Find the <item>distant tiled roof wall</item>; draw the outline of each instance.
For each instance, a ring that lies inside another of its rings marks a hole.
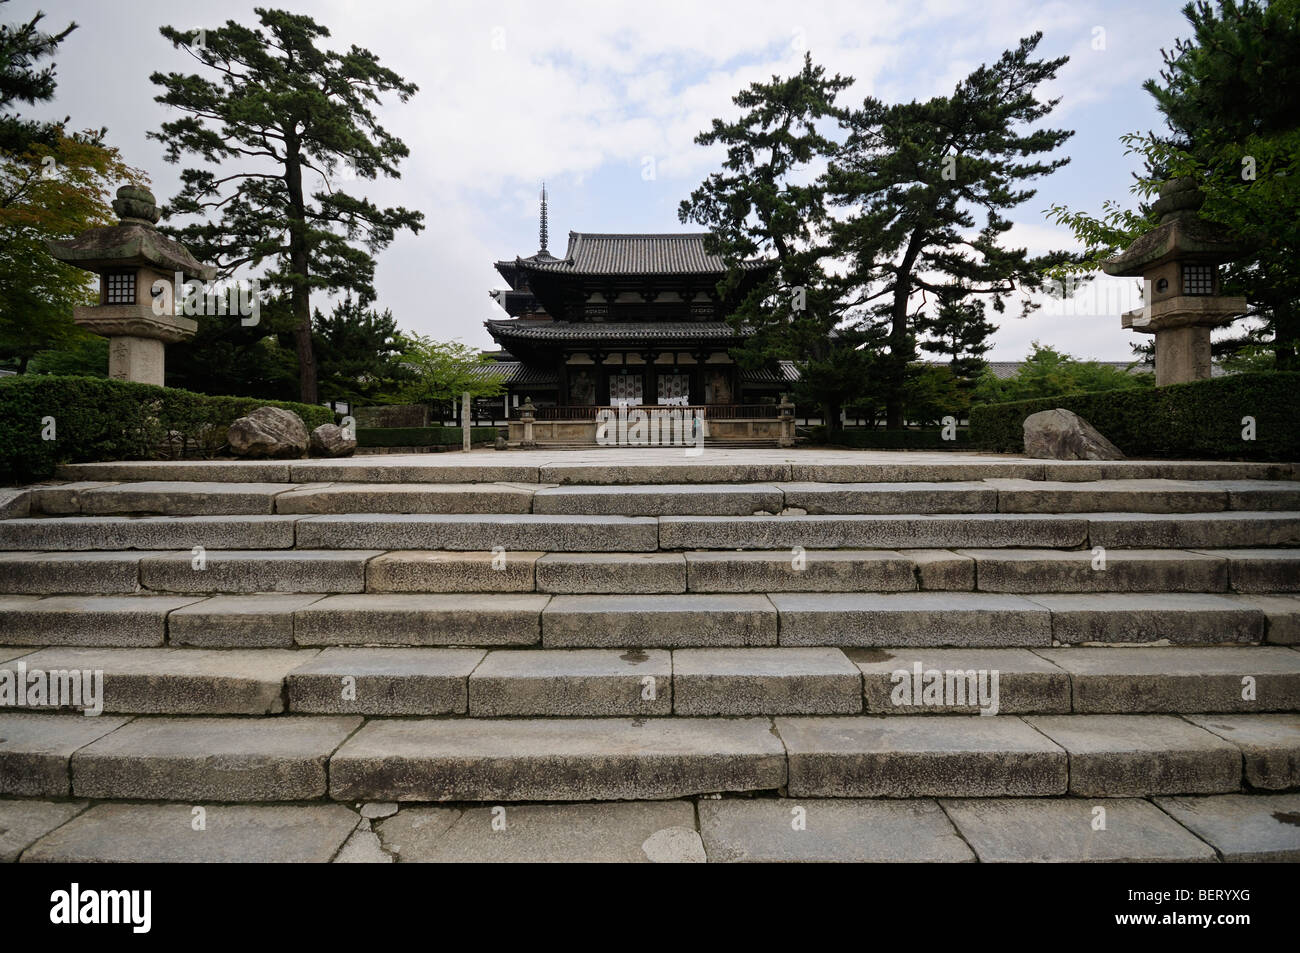
[[[719,256],[706,254],[704,244],[705,234],[601,234],[570,232],[568,248],[563,259],[547,260],[536,257],[527,260],[528,267],[553,272],[599,275],[709,273],[722,274],[727,268]],[[746,267],[759,268],[766,266],[765,261],[746,262]]]

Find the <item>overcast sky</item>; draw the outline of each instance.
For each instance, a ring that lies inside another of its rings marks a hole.
[[[501,314],[486,293],[502,283],[491,262],[537,250],[537,191],[544,178],[550,193],[551,250],[562,253],[568,232],[693,231],[677,222],[676,206],[718,162],[718,153],[692,143],[713,117],[733,115],[730,96],[752,81],[795,71],[805,49],[830,70],[857,78],[841,102],[857,102],[868,93],[893,102],[950,93],[958,80],[1034,30],[1043,30],[1042,56],[1071,56],[1051,92],[1063,99],[1051,124],[1077,130],[1064,149],[1072,163],[1038,184],[1039,194],[1012,213],[1014,242],[1036,251],[1073,245],[1068,233],[1048,222],[1043,211],[1054,203],[1096,212],[1107,197],[1127,201],[1133,160],[1124,156],[1119,135],[1159,126],[1158,118],[1140,84],[1159,70],[1161,49],[1188,32],[1177,0],[1133,2],[964,2],[957,0],[798,2],[655,0],[644,2],[442,2],[427,0],[300,0],[280,5],[312,15],[331,31],[331,47],[363,46],[421,90],[405,105],[393,99],[380,111],[381,123],[411,148],[400,179],[355,184],[376,202],[422,209],[426,231],[403,235],[378,258],[377,295],[403,328],[488,347],[482,321]],[[40,115],[72,118],[74,127],[105,127],[128,163],[147,171],[161,201],[175,194],[180,167],[164,162],[161,144],[144,135],[170,117],[147,78],[152,71],[190,71],[194,61],[157,34],[160,24],[187,30],[216,27],[229,18],[252,26],[254,3],[231,0],[16,0],[0,7],[8,23],[45,10],[47,30],[80,23],[58,54],[58,99]],[[1119,307],[1072,315],[1003,316],[990,359],[1019,360],[1035,338],[1085,358],[1128,359],[1133,335],[1120,329]]]

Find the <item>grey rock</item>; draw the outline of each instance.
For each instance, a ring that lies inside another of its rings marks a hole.
[[[378,720],[369,722],[334,755],[330,764],[331,797],[337,800],[459,801],[663,799],[704,792],[778,789],[785,781],[785,754],[767,719],[662,719]]]
[[[1156,804],[1186,828],[1214,847],[1225,862],[1300,862],[1300,794],[1228,794],[1203,797],[1180,797],[1156,798]]]
[[[336,458],[350,456],[355,452],[357,445],[354,431],[340,427],[334,424],[323,424],[311,431],[309,439],[310,452],[315,456]]]
[[[325,795],[327,780],[326,763],[331,753],[362,723],[360,717],[284,716],[272,719],[211,718],[141,718],[75,752],[71,765],[73,793],[78,797],[206,801],[283,801],[316,799]]]
[[[1086,797],[1145,796],[1161,794],[1218,793],[1239,790],[1241,783],[1241,756],[1233,745],[1179,718],[1163,715],[1051,715],[1025,716],[1024,720],[1070,753],[1069,790],[1072,795]]]
[[[328,648],[289,673],[287,680],[289,709],[298,713],[403,715],[464,714],[467,710],[467,678],[486,653],[477,649],[419,649]]]
[[[840,862],[855,863],[972,862],[975,856],[957,835],[948,819],[932,800],[776,799],[701,800],[698,806],[701,834],[710,863],[760,862]]]
[[[570,650],[547,649],[491,652],[469,678],[469,713],[475,717],[528,716],[542,715],[596,717],[669,715],[673,706],[672,663],[669,651],[625,651],[614,649]]]
[[[32,492],[26,489],[0,488],[0,519],[20,518],[29,516],[32,506]]]
[[[392,816],[397,813],[400,807],[397,803],[391,802],[371,802],[363,805],[360,811],[361,816],[366,819],[377,820]]]
[[[720,715],[835,714],[856,713],[862,711],[861,676],[856,667],[837,649],[809,648],[748,648],[744,649],[679,649],[673,652],[673,711],[679,715]]]
[[[1070,411],[1060,408],[1031,414],[1023,422],[1025,453],[1031,457],[1041,459],[1068,460],[1123,460],[1123,454],[1087,421]]]
[[[301,418],[291,411],[273,407],[259,407],[246,416],[236,419],[228,429],[226,439],[233,454],[242,457],[281,459],[300,458],[306,455],[309,444],[309,435]]]
[[[975,850],[981,862],[1030,863],[1131,862],[1214,862],[1214,851],[1146,800],[1110,797],[1085,800],[1070,798],[1032,799],[968,799],[943,801],[943,807],[964,838]]]
[[[23,862],[79,863],[325,863],[333,857],[355,826],[356,815],[337,804],[293,805],[250,805],[220,804],[202,805],[204,829],[195,830],[195,804],[124,804],[104,803],[95,806],[41,840],[24,854]]]
[[[767,598],[757,595],[687,595],[556,595],[542,613],[542,644],[547,648],[582,648],[647,647],[670,648],[701,646],[732,647],[777,644],[777,613]]]
[[[1293,712],[1282,714],[1220,715],[1195,715],[1186,717],[1188,721],[1225,740],[1240,750],[1244,763],[1246,781],[1253,788],[1265,790],[1281,790],[1300,787],[1300,714]],[[1202,793],[1198,792],[1167,792],[1172,793]]]

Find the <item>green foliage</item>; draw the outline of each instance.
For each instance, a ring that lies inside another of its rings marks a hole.
[[[356,432],[358,447],[398,447],[463,446],[462,427],[451,427],[431,426],[422,427],[358,428]],[[494,427],[471,427],[471,441],[475,443],[495,441],[499,430]]]
[[[53,56],[61,43],[77,27],[74,22],[55,35],[46,33],[38,27],[45,14],[38,12],[28,22],[11,25],[0,23],[0,150],[12,154],[26,153],[35,145],[53,146],[62,133],[62,124],[25,119],[11,111],[18,102],[33,105],[50,101],[54,96],[56,88],[55,69],[52,64],[36,69],[39,62]]]
[[[401,365],[402,340],[391,310],[380,311],[366,308],[349,295],[337,303],[329,317],[316,312],[314,323],[314,346],[320,369],[320,396],[322,400],[345,401],[351,405],[372,402],[380,392],[391,388],[409,374]]]
[[[108,374],[109,354],[109,343],[107,337],[86,333],[68,342],[61,348],[38,352],[28,363],[27,374],[96,377],[106,378]]]
[[[466,391],[472,398],[496,396],[502,393],[503,385],[500,378],[482,373],[482,368],[492,365],[493,361],[479,351],[458,341],[437,341],[429,337],[417,335],[401,339],[400,363],[409,376],[387,400],[396,403],[436,403],[459,402]]]
[[[973,400],[980,403],[999,403],[1076,393],[1152,387],[1155,379],[1153,373],[1131,373],[1094,361],[1080,361],[1067,354],[1035,341],[1028,356],[1012,378],[1000,379],[987,369],[974,388]]]
[[[371,51],[354,46],[341,54],[317,46],[330,32],[309,16],[258,7],[256,28],[231,21],[201,36],[166,26],[159,32],[204,67],[205,74],[153,73],[151,81],[163,89],[156,101],[183,114],[148,134],[164,144],[167,161],[178,162],[185,153],[199,157],[206,167],[183,170],[181,191],[172,201],[168,213],[201,219],[175,231],[199,259],[215,263],[223,277],[242,267],[272,262],[264,281],[290,298],[301,400],[317,401],[317,378],[311,326],[310,294],[315,290],[350,290],[365,304],[373,299],[374,255],[388,246],[400,230],[420,231],[424,215],[401,207],[382,208],[339,187],[345,179],[399,178],[398,165],[410,150],[378,122],[374,110],[382,94],[393,93],[405,103],[417,88],[383,66]]]
[[[237,397],[216,397],[140,383],[81,377],[23,375],[0,379],[0,424],[6,439],[0,442],[0,481],[21,482],[49,478],[59,463],[130,459],[165,459],[186,456],[214,456],[225,444],[225,434],[231,422],[260,406],[279,406],[297,413],[309,429],[335,420],[332,412],[324,407]],[[52,417],[53,439],[43,439],[50,424]]]
[[[260,303],[258,324],[244,325],[238,316],[197,315],[198,331],[192,339],[168,345],[166,364],[166,384],[204,393],[255,397],[264,399],[289,400],[297,395],[297,357],[293,344],[294,321],[286,296],[268,298]]]
[[[1074,394],[1008,403],[977,405],[972,409],[970,426],[973,442],[980,449],[1004,452],[1023,452],[1023,422],[1030,414],[1059,407],[1079,414],[1128,456],[1236,459],[1300,460],[1300,430],[1295,423],[1300,417],[1300,372],[1236,375],[1163,387]],[[1243,440],[1244,417],[1255,420],[1255,440]]]

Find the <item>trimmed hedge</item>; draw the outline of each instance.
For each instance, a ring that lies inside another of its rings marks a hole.
[[[0,379],[0,422],[4,438],[0,442],[0,482],[13,483],[49,478],[60,463],[134,459],[167,459],[194,456],[213,456],[225,446],[226,430],[234,420],[263,405],[289,409],[301,417],[309,430],[336,419],[328,407],[244,397],[210,396],[173,388],[110,379],[69,376],[22,375]],[[53,418],[53,439],[44,439],[47,418]]]
[[[1125,389],[974,406],[969,419],[975,448],[1000,452],[1023,452],[1023,422],[1030,414],[1055,408],[1067,409],[1084,418],[1128,456],[1279,460],[1300,460],[1300,372],[1240,374],[1150,389]],[[1243,417],[1255,419],[1255,440],[1243,440]]]
[[[956,431],[956,440],[942,440],[942,431],[937,429],[907,430],[844,429],[830,439],[824,426],[811,427],[811,438],[813,442],[824,445],[857,449],[916,450],[969,450],[971,445],[969,432],[963,428]]]
[[[356,434],[358,447],[415,447],[438,446],[462,446],[462,427],[452,427],[430,426],[425,427],[357,428]],[[495,440],[499,432],[496,427],[471,427],[471,442],[476,443]]]

